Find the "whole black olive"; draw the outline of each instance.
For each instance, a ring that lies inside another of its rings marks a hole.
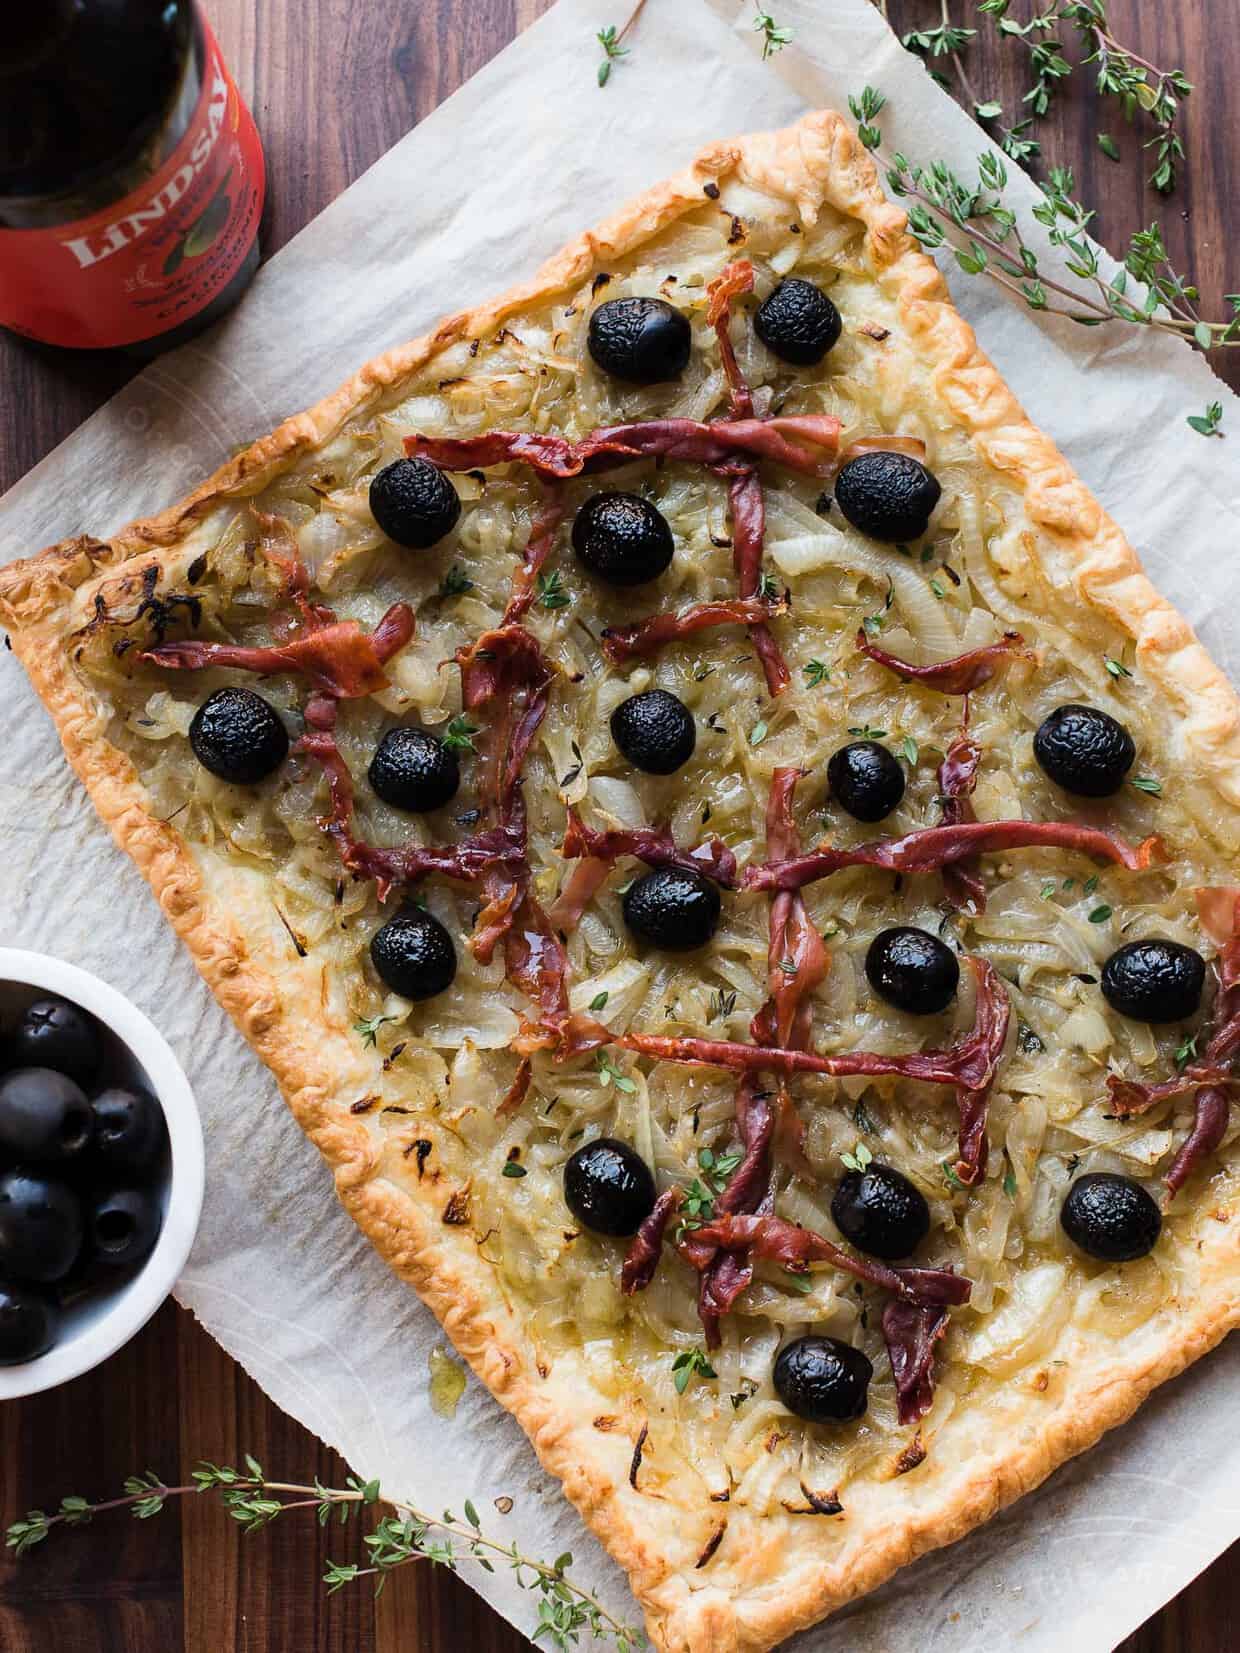
[[[22,1363],[36,1358],[47,1351],[54,1343],[59,1329],[59,1311],[52,1302],[41,1294],[28,1288],[0,1281],[0,1366]]]
[[[811,1335],[799,1338],[781,1349],[774,1364],[773,1383],[780,1400],[794,1415],[815,1423],[847,1422],[859,1417],[866,1411],[869,1382],[873,1375],[872,1363],[860,1350],[835,1338]]]
[[[1105,1262],[1126,1262],[1148,1255],[1159,1238],[1162,1220],[1158,1205],[1146,1189],[1132,1179],[1112,1173],[1093,1173],[1079,1177],[1070,1188],[1061,1208],[1061,1224],[1069,1239],[1086,1254]]]
[[[369,506],[375,521],[386,536],[403,547],[422,550],[432,547],[454,528],[460,516],[461,502],[453,483],[441,469],[425,458],[401,458],[386,466],[375,475],[369,488]]]
[[[902,765],[886,747],[870,738],[852,742],[836,751],[829,760],[827,773],[829,794],[845,811],[856,819],[870,823],[881,820],[898,806],[904,795],[907,779]]]
[[[664,300],[650,297],[627,297],[608,300],[593,310],[588,329],[588,350],[595,363],[606,372],[628,382],[645,385],[671,380],[681,373],[689,361],[692,344],[691,328],[685,316]]]
[[[1205,961],[1192,947],[1167,939],[1154,938],[1126,943],[1108,958],[1101,973],[1101,989],[1111,1007],[1126,1017],[1149,1023],[1175,1022],[1193,1015],[1198,1010],[1205,980]]]
[[[698,872],[668,866],[651,871],[630,885],[621,900],[626,925],[642,940],[668,951],[688,951],[705,945],[715,933],[721,914],[721,898],[718,888]]]
[[[100,1058],[99,1038],[93,1020],[77,1006],[58,998],[44,998],[33,1003],[21,1014],[11,1040],[10,1057],[14,1065],[54,1069],[85,1086],[94,1077]]]
[[[199,762],[219,779],[235,784],[253,784],[272,774],[286,758],[290,743],[285,725],[270,704],[254,691],[240,687],[227,687],[216,690],[201,704],[190,725],[190,744]]]
[[[754,319],[755,330],[764,344],[783,360],[797,366],[816,366],[837,341],[843,328],[840,316],[834,304],[818,286],[804,279],[793,277],[784,280],[760,305]]]
[[[583,565],[608,584],[627,587],[654,580],[668,568],[674,556],[674,543],[670,527],[660,511],[646,499],[630,493],[608,492],[592,495],[575,515],[571,537],[575,554]]]
[[[841,1180],[832,1198],[831,1213],[838,1228],[861,1252],[886,1260],[909,1257],[928,1234],[930,1223],[928,1204],[919,1190],[898,1170],[874,1161],[862,1171],[849,1171]]]
[[[656,689],[637,694],[619,704],[611,715],[610,726],[613,738],[620,751],[636,768],[650,774],[667,775],[679,768],[693,755],[696,742],[696,732],[693,718],[684,703],[672,693]]]
[[[90,1143],[94,1124],[90,1104],[81,1088],[65,1075],[46,1068],[20,1068],[9,1073],[0,1082],[0,1154],[10,1159],[43,1163],[71,1160],[82,1153]]]
[[[564,1167],[564,1199],[576,1220],[592,1232],[618,1237],[632,1235],[652,1209],[657,1195],[651,1170],[631,1146],[615,1139],[601,1138],[579,1147],[569,1158]]]
[[[959,966],[955,953],[940,939],[917,927],[903,926],[886,929],[875,936],[866,954],[865,972],[870,985],[879,996],[897,1009],[914,1014],[934,1014],[946,1008],[956,991],[959,981]]]
[[[1051,712],[1036,731],[1033,746],[1035,758],[1048,777],[1067,792],[1083,797],[1102,798],[1118,792],[1135,760],[1135,746],[1131,735],[1121,723],[1104,711],[1079,704],[1065,704]]]
[[[95,1259],[112,1267],[122,1267],[141,1261],[154,1246],[163,1223],[159,1203],[152,1194],[138,1189],[120,1189],[106,1194],[94,1201],[88,1214],[87,1231],[90,1248]]]
[[[460,769],[456,751],[433,734],[416,727],[400,726],[386,731],[369,765],[368,777],[373,790],[383,801],[396,808],[413,813],[427,812],[443,806],[455,796],[460,786]]]
[[[144,1090],[116,1086],[107,1088],[94,1098],[91,1105],[95,1123],[92,1158],[110,1173],[138,1177],[147,1177],[158,1166],[166,1141],[166,1126],[163,1112],[156,1100]]]
[[[911,456],[891,450],[875,450],[861,454],[843,466],[836,478],[834,492],[835,501],[848,523],[872,538],[889,543],[906,543],[922,538],[941,495],[941,485],[927,468]]]
[[[62,1278],[72,1266],[81,1247],[83,1231],[82,1213],[78,1197],[65,1183],[17,1168],[0,1176],[0,1276],[27,1282],[48,1283]]]
[[[443,925],[427,911],[411,906],[399,911],[374,934],[370,946],[371,959],[378,974],[388,987],[403,997],[416,1001],[428,999],[444,991],[454,981],[457,965],[456,953],[451,937]]]

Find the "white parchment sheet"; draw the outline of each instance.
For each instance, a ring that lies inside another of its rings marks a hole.
[[[237,313],[209,337],[157,362],[21,482],[0,505],[0,556],[9,559],[77,530],[102,533],[177,498],[230,451],[326,393],[367,357],[430,326],[441,313],[498,292],[579,230],[722,134],[785,123],[870,81],[892,100],[884,122],[891,146],[970,169],[984,141],[976,127],[900,47],[867,0],[778,0],[778,21],[794,27],[795,44],[764,64],[744,0],[652,0],[606,90],[596,88],[594,32],[624,9],[611,0],[565,0],[401,142],[263,269]],[[437,1510],[472,1495],[489,1529],[545,1557],[572,1548],[580,1575],[633,1617],[622,1580],[540,1470],[520,1431],[472,1379],[453,1422],[434,1417],[427,1398],[427,1354],[443,1335],[412,1293],[391,1276],[332,1198],[326,1172],[283,1108],[272,1082],[212,1000],[130,863],[115,850],[63,760],[47,719],[10,656],[0,653],[0,901],[7,943],[50,951],[96,971],[133,997],[168,1036],[196,1088],[208,1140],[208,1189],[201,1233],[177,1295],[278,1403],[343,1453],[356,1470]],[[1131,1423],[980,1533],[923,1562],[795,1644],[805,1653],[1104,1653],[1240,1534],[1239,1347],[1233,1343],[1154,1398]],[[959,302],[1034,419],[1048,428],[1143,553],[1156,580],[1191,618],[1218,657],[1240,678],[1240,403],[1176,340],[1117,328],[1085,331],[1015,307],[991,284],[950,271]],[[504,1577],[466,1574],[516,1624],[530,1624],[529,1604]],[[1202,440],[1183,421],[1213,398],[1223,401],[1227,441]],[[1031,201],[1034,186],[1015,175],[1012,196]]]

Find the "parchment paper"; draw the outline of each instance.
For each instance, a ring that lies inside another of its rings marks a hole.
[[[565,0],[391,151],[264,268],[237,313],[205,340],[157,362],[8,494],[0,509],[0,556],[12,558],[74,531],[104,532],[175,499],[233,448],[323,395],[370,355],[427,327],[444,311],[498,292],[573,234],[722,134],[785,123],[870,81],[892,99],[884,124],[892,147],[969,168],[985,140],[862,0],[778,0],[778,20],[795,28],[795,45],[763,64],[744,0],[652,0],[605,92],[595,86],[595,30],[618,17],[615,0]],[[544,1557],[573,1549],[577,1574],[634,1617],[622,1580],[542,1473],[520,1432],[472,1379],[453,1422],[433,1416],[427,1398],[427,1355],[443,1336],[413,1294],[388,1273],[332,1198],[321,1162],[287,1116],[271,1081],[214,1004],[130,863],[111,848],[17,665],[0,656],[5,733],[0,759],[0,892],[8,943],[51,951],[97,971],[141,1004],[169,1038],[196,1088],[208,1140],[208,1191],[200,1236],[177,1295],[277,1403],[342,1452],[357,1471],[438,1510],[472,1495],[489,1529]],[[795,1643],[805,1653],[1098,1653],[1121,1639],[1240,1534],[1236,1447],[1238,1346],[1226,1346],[1148,1403],[1135,1420],[977,1535],[908,1569],[887,1587]],[[957,299],[1033,417],[1051,431],[1223,663],[1240,677],[1240,406],[1200,359],[1174,340],[1118,328],[1085,331],[1012,306],[992,284],[951,273]],[[504,1576],[466,1575],[516,1624],[530,1626],[529,1604]],[[1202,440],[1183,421],[1213,398],[1223,402],[1228,441]],[[1031,201],[1034,187],[1013,169],[1013,196]],[[491,1500],[513,1498],[507,1517]]]

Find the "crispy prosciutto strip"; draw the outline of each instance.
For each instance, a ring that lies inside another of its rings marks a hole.
[[[593,474],[643,458],[680,460],[722,469],[766,459],[808,476],[827,477],[833,472],[841,422],[833,416],[812,414],[723,420],[707,423],[685,419],[663,419],[598,429],[579,442],[548,434],[495,431],[471,438],[439,439],[416,435],[404,439],[407,455],[425,457],[446,470],[466,470],[513,461],[523,462],[545,477],[565,479],[586,473]]]
[[[759,1090],[757,1075],[744,1074],[737,1089],[736,1108],[738,1128],[744,1155],[725,1188],[712,1203],[716,1220],[739,1215],[770,1215],[774,1201],[772,1150],[777,1115],[769,1095]],[[682,1253],[700,1273],[698,1310],[708,1348],[720,1347],[719,1321],[753,1279],[753,1263],[747,1244],[718,1248],[712,1241],[702,1238],[700,1228],[683,1236]]]
[[[459,649],[455,657],[461,673],[463,705],[471,712],[498,701],[499,713],[488,733],[489,776],[486,785],[501,812],[516,788],[526,756],[546,712],[555,673],[535,638],[519,624],[507,624],[480,635],[471,645]]]
[[[846,850],[825,846],[800,857],[748,867],[741,885],[747,889],[797,889],[846,867],[868,865],[905,873],[924,873],[940,869],[983,853],[1029,847],[1053,847],[1074,850],[1131,870],[1144,870],[1164,857],[1161,839],[1150,837],[1134,848],[1112,833],[1077,823],[1058,821],[1001,820],[964,823],[917,830],[899,839],[881,839]]]
[[[682,1203],[684,1192],[677,1186],[672,1186],[660,1194],[651,1212],[641,1224],[626,1253],[621,1272],[621,1291],[627,1295],[632,1295],[648,1286],[653,1278],[661,1255],[666,1229]]]
[[[1195,1122],[1163,1179],[1172,1199],[1199,1164],[1218,1148],[1229,1124],[1231,1095],[1238,1080],[1232,1065],[1240,1049],[1240,887],[1212,887],[1196,891],[1196,901],[1203,928],[1219,946],[1217,994],[1208,1026],[1209,1035],[1204,1051],[1174,1077],[1150,1085],[1108,1075],[1109,1102],[1114,1112],[1124,1118],[1143,1113],[1156,1103],[1195,1088]]]
[[[710,601],[693,605],[673,614],[658,614],[630,625],[605,629],[601,635],[603,651],[610,662],[618,664],[635,657],[642,657],[655,653],[667,643],[713,627],[732,624],[755,627],[788,611],[787,600],[769,604],[755,597]]]
[[[776,890],[770,909],[768,955],[768,1001],[755,1017],[750,1031],[757,1044],[808,1050],[811,1027],[811,995],[827,975],[828,961],[825,946],[809,917],[800,892]],[[795,788],[804,771],[794,767],[780,767],[773,772],[766,816],[767,851],[780,861],[794,855],[799,845],[791,811]]]
[[[741,599],[755,599],[759,592],[765,532],[765,510],[762,484],[755,469],[750,468],[731,477],[729,489],[734,561]],[[783,693],[790,681],[790,672],[766,621],[750,622],[749,631],[764,674],[768,693],[773,697]]]
[[[505,628],[521,620],[533,604],[536,594],[538,576],[554,547],[556,535],[564,519],[566,507],[555,483],[545,483],[542,501],[533,517],[522,563],[512,580],[512,590],[501,624]]]
[[[751,391],[739,367],[730,335],[731,301],[742,294],[754,291],[754,272],[752,264],[744,259],[729,264],[707,287],[707,323],[716,331],[723,369],[729,388],[733,418],[747,418],[753,413],[753,399]]]
[[[950,747],[937,771],[938,796],[944,824],[954,826],[975,822],[976,818],[971,800],[982,756],[981,746],[967,734],[967,725]],[[945,895],[954,909],[979,914],[985,910],[986,886],[981,874],[978,857],[975,855],[943,867],[942,874]]]
[[[933,1368],[934,1346],[947,1329],[948,1317],[946,1309],[933,1303],[896,1300],[887,1303],[882,1314],[881,1327],[891,1365],[897,1393],[898,1420],[903,1425],[915,1423],[925,1416],[933,1402]]]
[[[369,635],[353,620],[323,623],[284,644],[250,647],[194,640],[165,643],[141,652],[137,658],[171,669],[194,669],[213,666],[238,668],[266,676],[288,673],[305,676],[316,690],[335,699],[362,698],[388,685],[383,665],[414,636],[414,613],[406,603],[393,604]]]
[[[718,839],[708,839],[691,850],[679,850],[666,824],[650,828],[597,831],[586,826],[572,806],[567,809],[567,825],[561,855],[577,862],[550,912],[551,921],[558,929],[572,929],[618,859],[632,855],[652,868],[674,867],[697,872],[728,889],[736,888],[737,868],[734,854]]]
[[[1003,664],[1015,657],[1031,658],[1023,646],[1023,638],[1019,632],[1009,631],[998,641],[940,662],[916,666],[869,642],[863,627],[856,635],[856,646],[863,655],[903,678],[948,695],[968,695],[992,678]]]

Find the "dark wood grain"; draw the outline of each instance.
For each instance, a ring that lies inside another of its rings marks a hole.
[[[292,1516],[259,1537],[245,1539],[212,1501],[192,1498],[149,1523],[113,1516],[83,1533],[66,1533],[22,1564],[0,1561],[0,1647],[7,1653],[450,1653],[515,1653],[526,1644],[453,1577],[418,1566],[397,1573],[377,1603],[360,1587],[327,1598],[314,1582],[326,1561],[358,1558],[357,1529],[320,1532],[311,1519]],[[274,251],[547,5],[548,0],[428,0],[385,7],[333,0],[295,6],[268,0],[209,0],[209,11],[233,71],[255,109],[266,144],[271,186],[262,244]],[[200,1456],[231,1463],[249,1450],[275,1475],[340,1484],[346,1466],[276,1408],[187,1314],[168,1304],[136,1339],[102,1368],[52,1394],[0,1407],[0,1514],[5,1522],[32,1505],[54,1506],[64,1492],[113,1496],[128,1473],[150,1465],[167,1478],[186,1477]],[[1143,187],[1134,135],[1076,86],[1041,127],[1046,164],[1073,164],[1085,198],[1100,204],[1097,232],[1114,246],[1157,216],[1175,260],[1201,287],[1205,313],[1220,314],[1223,293],[1240,287],[1240,254],[1229,260],[1226,232],[1237,223],[1229,183],[1240,167],[1233,84],[1240,57],[1235,30],[1206,27],[1221,9],[1211,0],[1188,0],[1176,7],[1110,0],[1117,33],[1157,63],[1183,66],[1196,85],[1185,132],[1189,155],[1180,191],[1166,204]],[[67,359],[0,334],[0,491],[30,468],[135,371],[124,358]],[[1240,1592],[1233,1550],[1121,1647],[1120,1653],[1233,1653],[1240,1644]],[[1025,86],[1015,52],[1000,54],[985,33],[967,54],[973,83],[1013,108]],[[891,19],[900,29],[938,20],[939,0],[890,0]],[[1097,148],[1097,131],[1107,130],[1122,144],[1124,165],[1109,163]],[[641,29],[656,29],[660,0],[651,0]],[[1224,376],[1240,385],[1240,352],[1233,352]]]

